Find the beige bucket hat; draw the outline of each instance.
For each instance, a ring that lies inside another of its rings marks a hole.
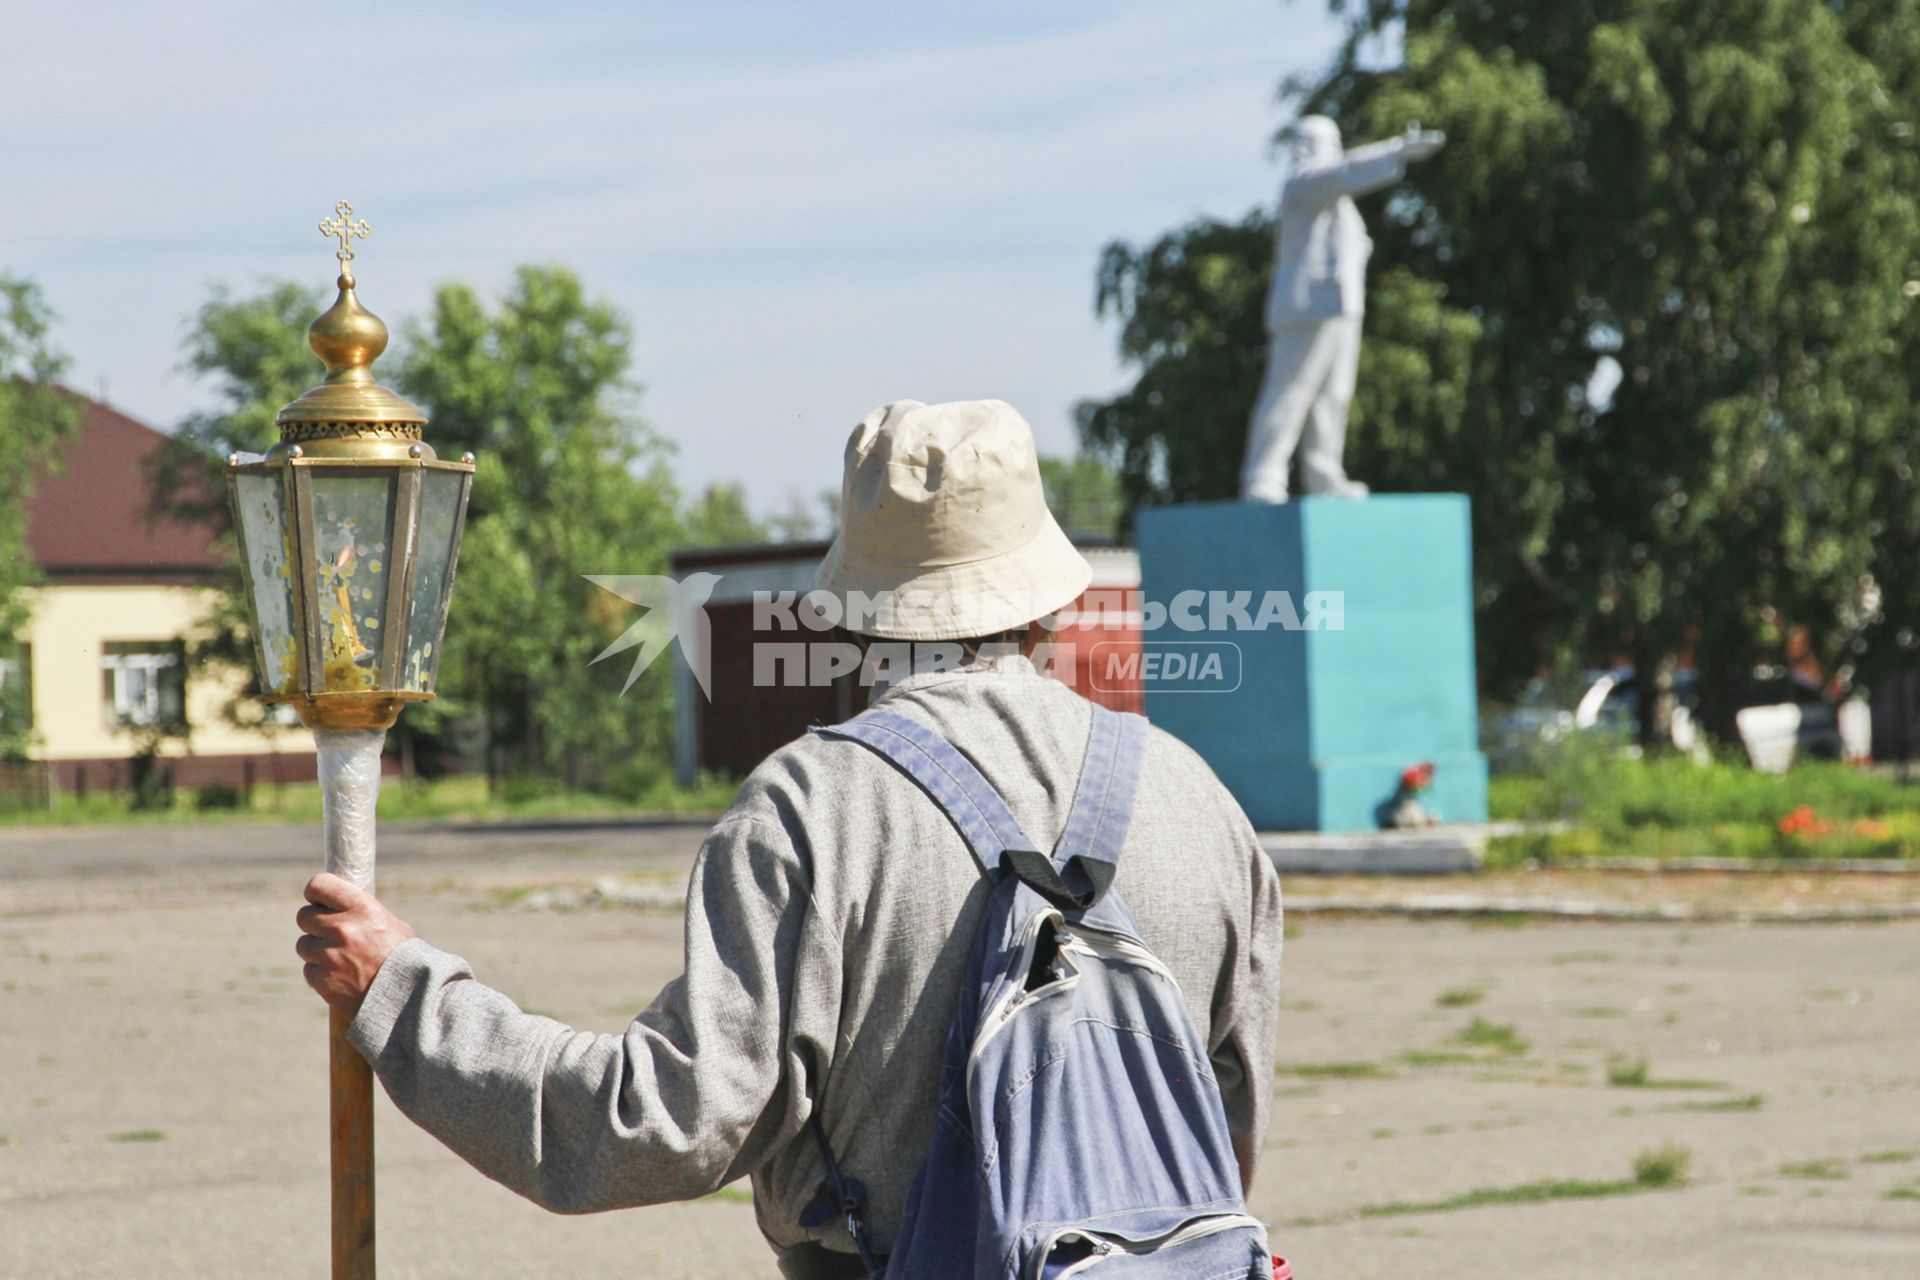
[[[840,529],[816,577],[816,587],[839,599],[847,628],[883,638],[934,641],[984,636],[1019,627],[1062,608],[1080,596],[1091,580],[1091,568],[1062,531],[1046,505],[1032,429],[1019,413],[1001,400],[965,401],[931,405],[905,399],[880,406],[862,419],[846,444]]]

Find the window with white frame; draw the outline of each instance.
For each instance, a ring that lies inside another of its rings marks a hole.
[[[113,727],[153,727],[176,730],[185,726],[184,700],[185,678],[183,646],[176,642],[131,642],[106,644],[102,659],[104,699],[107,723]]]

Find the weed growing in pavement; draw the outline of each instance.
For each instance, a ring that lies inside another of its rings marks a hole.
[[[1652,1076],[1650,1066],[1645,1057],[1631,1058],[1622,1055],[1617,1055],[1608,1061],[1607,1078],[1609,1084],[1616,1087],[1639,1088],[1658,1090],[1716,1090],[1728,1087],[1724,1082],[1681,1078],[1656,1078]]]
[[[1459,1210],[1484,1206],[1538,1203],[1555,1200],[1612,1197],[1685,1186],[1693,1158],[1687,1149],[1671,1145],[1642,1153],[1634,1159],[1632,1179],[1601,1180],[1552,1179],[1503,1187],[1477,1189],[1433,1201],[1403,1201],[1361,1207],[1356,1214],[1367,1219]]]
[[[1666,1109],[1673,1111],[1705,1113],[1751,1112],[1760,1110],[1764,1103],[1764,1096],[1756,1093],[1712,1101],[1680,1103]]]
[[[1469,1025],[1453,1037],[1453,1042],[1470,1047],[1489,1049],[1502,1056],[1521,1056],[1530,1049],[1530,1042],[1520,1035],[1511,1024],[1493,1023],[1477,1015]]]
[[[1339,1061],[1335,1062],[1295,1064],[1284,1068],[1287,1073],[1309,1079],[1376,1079],[1385,1077],[1388,1073],[1377,1063],[1361,1061]]]
[[[1777,1173],[1784,1177],[1806,1180],[1846,1180],[1851,1175],[1835,1160],[1814,1160],[1781,1165]]]
[[[1640,1153],[1633,1161],[1634,1181],[1642,1186],[1660,1188],[1682,1185],[1687,1181],[1692,1165],[1692,1154],[1685,1148],[1670,1143],[1659,1148]]]

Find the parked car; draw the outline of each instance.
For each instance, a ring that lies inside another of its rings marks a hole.
[[[1625,752],[1639,750],[1640,694],[1633,667],[1623,665],[1608,669],[1590,669],[1571,680],[1534,679],[1513,709],[1490,722],[1483,731],[1483,748],[1496,768],[1523,765],[1543,748],[1577,734],[1615,740]],[[1670,725],[1671,743],[1678,749],[1692,753],[1704,750],[1693,716],[1697,693],[1692,670],[1683,668],[1672,673],[1674,704]]]
[[[1616,740],[1627,750],[1638,749],[1641,701],[1634,669],[1624,665],[1606,670],[1588,670],[1572,681],[1534,680],[1513,709],[1484,726],[1483,747],[1495,768],[1523,766],[1542,749],[1578,733]],[[1736,719],[1743,745],[1756,769],[1783,769],[1795,758],[1838,760],[1865,758],[1871,729],[1864,702],[1836,703],[1781,668],[1757,670]],[[1697,694],[1693,671],[1684,667],[1673,673],[1674,706],[1670,724],[1670,743],[1679,750],[1703,754],[1705,749],[1694,718]]]

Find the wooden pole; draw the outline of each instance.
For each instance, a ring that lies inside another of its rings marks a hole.
[[[332,1201],[332,1280],[373,1280],[375,1273],[375,1178],[373,1128],[373,1076],[368,1063],[346,1038],[351,1019],[335,1009],[330,1015],[329,1037],[331,1197]]]

